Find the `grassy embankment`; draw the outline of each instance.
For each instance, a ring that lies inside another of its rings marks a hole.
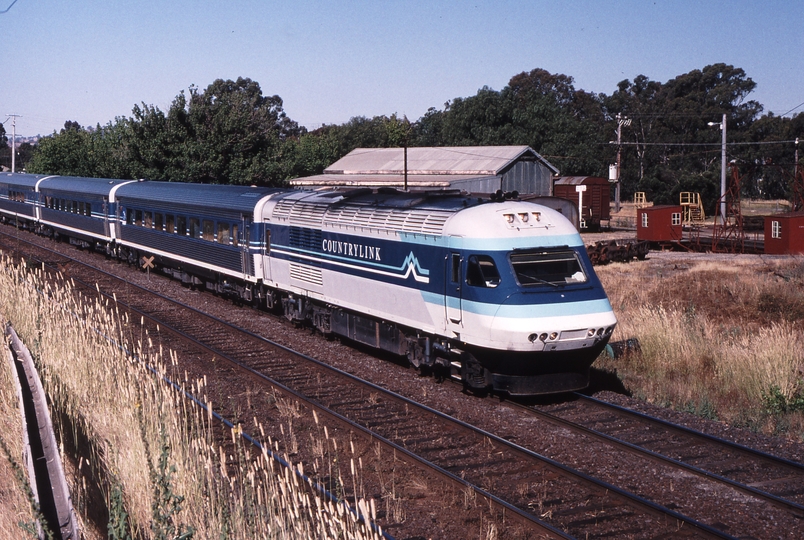
[[[67,467],[74,507],[83,518],[84,538],[348,538],[374,538],[374,534],[345,513],[342,505],[335,505],[308,494],[294,475],[264,455],[255,455],[242,445],[237,432],[232,431],[233,450],[220,448],[212,436],[212,421],[166,385],[141,363],[123,354],[110,337],[145,360],[162,375],[170,371],[172,356],[141,331],[141,326],[120,316],[113,307],[92,299],[76,300],[67,282],[51,286],[38,271],[17,267],[4,258],[0,263],[0,319],[10,320],[34,357],[51,403],[51,414],[73,464]],[[8,451],[0,459],[0,535],[4,538],[29,538],[35,516],[28,503],[25,481],[13,472],[21,462],[21,429],[15,393],[8,362],[3,361],[0,370],[0,440]],[[332,463],[337,450],[332,441],[322,433],[319,444],[326,452],[325,461]],[[183,381],[189,391],[197,391],[203,381]],[[342,483],[351,485],[356,479],[349,476],[348,459],[341,460],[348,466]],[[95,528],[87,515],[102,519]]]
[[[804,262],[801,257],[715,256],[679,254],[658,260],[605,266],[596,268],[620,322],[612,341],[637,338],[641,347],[639,351],[615,359],[600,357],[596,367],[615,372],[632,395],[653,402],[768,433],[783,434],[804,440],[804,308]]]

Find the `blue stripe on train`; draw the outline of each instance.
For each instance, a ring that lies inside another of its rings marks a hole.
[[[511,305],[507,304],[501,305],[475,302],[464,300],[460,301],[462,311],[483,316],[495,316],[504,318],[519,319],[537,318],[546,316],[553,317],[585,315],[601,313],[607,313],[612,311],[611,305],[607,299],[583,300],[577,300],[577,296],[573,295],[573,300],[565,303],[543,303],[534,304],[531,297],[531,303],[519,305]],[[422,297],[426,303],[443,307],[445,296],[422,291]]]

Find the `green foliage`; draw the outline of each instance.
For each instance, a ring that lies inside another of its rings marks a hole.
[[[152,516],[150,526],[152,537],[157,540],[186,540],[193,537],[194,532],[192,527],[185,527],[178,518],[182,508],[184,497],[173,492],[173,487],[171,483],[172,476],[177,470],[175,465],[169,465],[170,449],[164,423],[160,418],[159,427],[160,450],[157,466],[153,465],[153,459],[145,428],[142,408],[138,406],[137,411],[141,439],[144,445],[149,474],[153,489],[153,499],[151,504]]]
[[[718,420],[716,408],[714,404],[710,400],[704,397],[699,400],[687,402],[682,409],[685,412],[710,420]]]
[[[128,515],[123,498],[122,487],[118,484],[114,484],[110,492],[109,511],[108,536],[109,540],[131,540],[130,527],[128,521]]]
[[[720,130],[707,124],[726,118],[729,143],[789,142],[804,136],[804,113],[786,119],[769,114],[761,117],[762,105],[748,98],[757,85],[742,69],[719,62],[660,83],[643,75],[621,81],[611,95],[590,93],[576,88],[572,77],[539,69],[518,73],[499,91],[484,86],[473,96],[454,98],[439,109],[432,107],[414,123],[396,116],[354,117],[342,125],[325,125],[310,133],[286,116],[280,96],[264,96],[258,83],[247,78],[215,81],[203,90],[193,86],[178,94],[166,112],[145,103],[134,106],[131,118],[118,118],[104,126],[85,129],[73,122],[41,141],[28,166],[30,172],[219,183],[282,185],[288,179],[319,173],[353,149],[410,146],[528,145],[560,169],[562,175],[608,175],[608,166],[616,160],[617,125],[621,123],[621,199],[629,199],[635,191],[646,191],[653,202],[677,204],[679,191],[699,191],[711,215],[720,192]],[[727,159],[738,167],[744,196],[771,198],[788,198],[794,144],[729,145]],[[5,136],[0,130],[0,150]]]
[[[762,390],[763,407],[767,413],[776,416],[788,413],[797,412],[804,412],[804,393],[800,389],[791,397],[787,397],[778,386],[773,385],[766,391]],[[799,387],[803,386],[799,383]]]

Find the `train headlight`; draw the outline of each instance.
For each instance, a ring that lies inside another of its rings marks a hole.
[[[539,335],[539,340],[543,341],[547,341],[546,340],[548,336],[547,333],[543,333]]]
[[[533,333],[528,336],[528,341],[532,343],[536,341],[539,337],[537,334]]]
[[[592,337],[594,336],[596,332],[594,328],[587,330],[587,337],[591,338]]]
[[[558,335],[558,333],[556,332],[551,332],[549,336],[549,340],[552,340],[550,341],[557,339]]]

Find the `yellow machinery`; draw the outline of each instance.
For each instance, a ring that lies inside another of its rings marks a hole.
[[[705,221],[705,214],[703,206],[701,202],[700,193],[694,192],[680,192],[680,205],[682,206],[683,214],[683,224],[688,225],[702,223]]]

